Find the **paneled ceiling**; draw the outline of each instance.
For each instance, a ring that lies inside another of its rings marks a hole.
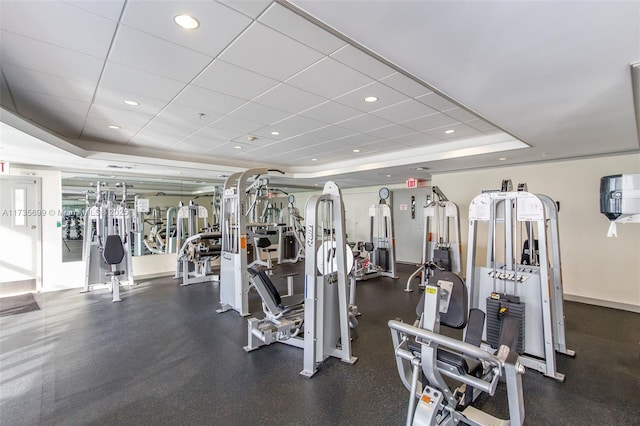
[[[629,64],[640,59],[640,2],[526,2],[344,1],[159,1],[123,0],[71,1],[0,1],[0,48],[2,121],[0,160],[80,171],[162,176],[218,182],[233,171],[264,165],[286,171],[282,182],[310,187],[331,178],[346,186],[393,183],[435,172],[638,151]],[[186,13],[198,19],[200,27],[187,31],[174,23],[173,17]]]

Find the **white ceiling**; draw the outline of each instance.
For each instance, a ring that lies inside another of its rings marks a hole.
[[[0,160],[74,170],[112,171],[115,164],[120,175],[174,176],[215,182],[234,171],[257,166],[275,167],[287,173],[278,181],[310,186],[331,178],[346,186],[394,183],[410,177],[426,177],[428,172],[414,170],[420,166],[433,172],[639,151],[629,64],[640,59],[640,2],[547,2],[345,1],[167,1],[115,0],[81,1],[0,1],[0,41],[1,95]],[[173,16],[189,12],[200,21],[200,28],[188,31],[173,24]],[[378,96],[378,102],[364,103],[366,96]],[[136,100],[139,106],[124,105],[123,100]]]

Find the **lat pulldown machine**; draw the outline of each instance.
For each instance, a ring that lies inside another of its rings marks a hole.
[[[460,251],[460,225],[457,205],[449,200],[438,187],[434,186],[432,190],[433,197],[424,208],[424,227],[422,255],[422,262],[413,274],[408,278],[405,292],[412,292],[411,283],[416,276],[421,273],[419,288],[424,288],[430,276],[434,276],[434,269],[460,274],[461,270]]]
[[[230,310],[234,310],[244,316],[249,315],[248,301],[249,281],[249,275],[247,271],[247,215],[255,211],[258,200],[258,194],[254,191],[262,176],[271,172],[285,173],[281,171],[264,168],[256,168],[232,174],[225,180],[222,201],[222,208],[221,223],[222,241],[220,271],[220,308],[216,311],[220,313]],[[252,176],[255,182],[247,188],[247,183]]]
[[[502,191],[481,193],[472,200],[469,210],[469,234],[467,263],[467,281],[470,308],[478,308],[488,314],[483,340],[496,350],[503,319],[508,316],[514,316],[520,321],[519,344],[518,350],[523,365],[541,372],[547,376],[563,381],[565,375],[556,371],[555,351],[574,357],[575,351],[566,348],[564,322],[563,299],[557,208],[555,202],[546,196],[526,192],[526,185],[521,184],[516,192],[511,190],[510,181],[504,181]],[[476,262],[478,229],[480,224],[488,224],[485,266],[478,266]],[[517,247],[523,247],[521,258],[517,258]],[[526,235],[517,232],[519,227],[526,230]]]
[[[320,363],[331,356],[339,358],[345,363],[352,364],[358,360],[351,353],[349,310],[347,294],[347,274],[353,263],[353,259],[345,237],[344,207],[339,187],[334,182],[326,182],[322,195],[313,195],[307,202],[305,212],[306,223],[305,292],[303,300],[300,296],[281,297],[264,271],[250,270],[251,280],[262,299],[265,318],[261,319],[252,318],[248,319],[248,344],[243,348],[248,352],[272,343],[279,342],[304,349],[302,375],[309,378],[316,373]]]

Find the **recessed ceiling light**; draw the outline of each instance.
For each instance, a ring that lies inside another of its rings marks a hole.
[[[276,136],[280,134],[278,131],[272,131],[271,134],[272,135]]]
[[[505,157],[501,157],[497,160],[502,161],[504,161],[508,159]]]
[[[120,126],[112,125],[108,125],[107,127],[111,129],[120,129]]]
[[[235,145],[234,148],[237,149],[242,149],[242,146],[239,145]]]
[[[135,101],[130,100],[127,100],[123,101],[126,105],[133,106],[139,106],[139,103]]]
[[[360,149],[353,149],[354,154],[355,153],[359,153],[360,151]]]
[[[451,129],[447,130],[443,133],[447,134],[451,134],[455,132],[455,130],[454,129]]]
[[[386,177],[390,177],[393,175],[387,174]]]
[[[318,161],[318,159],[316,158],[312,158],[311,161]]]
[[[365,98],[364,97],[364,101],[369,103],[376,102],[378,99],[378,97],[374,96],[369,96]]]
[[[195,29],[199,27],[199,23],[196,19],[189,15],[179,15],[174,17],[174,20],[176,24],[185,29]]]

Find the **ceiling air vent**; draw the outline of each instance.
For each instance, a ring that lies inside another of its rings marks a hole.
[[[126,170],[133,168],[133,166],[129,165],[116,165],[110,164],[106,166],[107,168],[118,169],[128,169]]]

